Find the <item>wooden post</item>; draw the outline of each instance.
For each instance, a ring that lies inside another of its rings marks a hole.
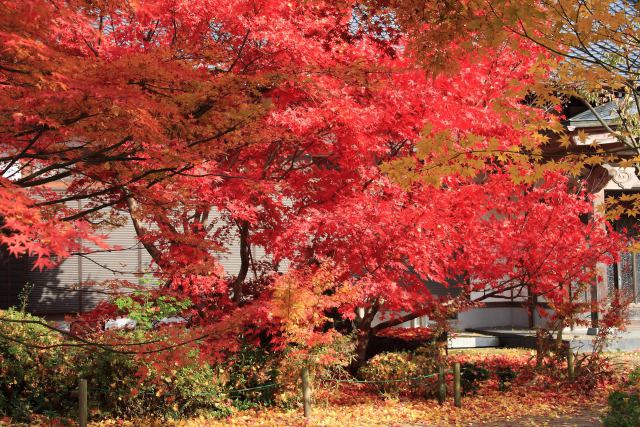
[[[571,348],[569,346],[567,354],[568,373],[568,377],[571,381],[575,378],[574,365],[574,355]]]
[[[598,300],[599,299],[598,292],[598,285],[596,280],[594,280],[594,283],[592,283],[590,291],[591,320],[591,324],[589,330],[593,333],[587,335],[596,335],[599,327],[599,323]]]
[[[456,407],[461,408],[461,378],[460,363],[456,362],[454,365],[454,403]]]
[[[88,421],[88,414],[87,383],[86,379],[79,379],[79,406],[78,421],[80,427],[87,427]]]
[[[311,400],[311,396],[309,380],[309,372],[308,367],[304,366],[301,372],[302,386],[303,398],[304,418],[310,418]]]
[[[438,375],[438,401],[441,406],[444,402],[446,397],[446,388],[444,371],[444,367],[440,365]]]

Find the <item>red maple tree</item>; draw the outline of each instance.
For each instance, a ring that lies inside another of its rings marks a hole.
[[[39,257],[38,266],[51,266],[51,255],[65,256],[90,232],[89,223],[129,217],[167,287],[195,300],[194,331],[208,337],[225,322],[263,327],[283,322],[272,297],[285,263],[300,286],[327,262],[335,268],[335,287],[317,307],[336,309],[358,329],[360,357],[372,333],[424,314],[432,315],[451,301],[432,296],[428,282],[450,283],[465,294],[488,289],[495,293],[526,287],[533,293],[561,299],[570,280],[591,280],[595,262],[611,260],[624,243],[596,218],[585,224],[579,220],[592,206],[583,194],[572,194],[563,175],[532,172],[527,163],[516,164],[495,154],[541,143],[533,125],[548,123],[549,117],[522,102],[528,85],[537,78],[536,57],[503,45],[480,58],[456,57],[457,65],[450,73],[427,75],[390,25],[366,27],[350,1],[134,1],[7,1],[0,5],[0,148],[4,169],[0,189],[0,212],[5,218],[3,242],[17,255],[28,252]],[[237,244],[241,264],[239,274],[229,278],[217,258]],[[264,248],[266,259],[253,259],[252,247]],[[528,175],[527,185],[509,178]],[[251,272],[263,282],[248,280]]]

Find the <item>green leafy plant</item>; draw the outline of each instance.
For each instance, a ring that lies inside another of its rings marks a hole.
[[[56,333],[38,322],[43,321],[37,317],[12,309],[0,312],[3,321],[0,321],[0,414],[24,421],[28,420],[32,412],[44,413],[57,411],[63,405],[64,395],[68,395],[69,391],[75,388],[71,358],[60,349],[54,347],[49,350],[40,350],[21,344],[37,342],[41,347],[55,346],[60,340]]]
[[[188,362],[172,370],[159,372],[151,364],[121,353],[74,347],[58,347],[62,342],[60,335],[43,325],[44,319],[14,310],[0,312],[1,317],[8,321],[0,321],[0,417],[9,417],[16,422],[29,422],[35,414],[52,414],[76,418],[78,378],[85,378],[88,382],[90,410],[93,418],[154,416],[159,417],[185,417],[203,414],[219,417],[230,414],[227,374],[223,368],[200,362],[200,356],[194,352],[187,358]],[[129,341],[138,331],[120,331],[123,341]],[[48,348],[34,348],[33,344]]]
[[[274,403],[276,387],[270,387],[278,381],[278,361],[281,357],[281,352],[270,352],[264,348],[245,343],[238,352],[230,357],[228,362],[226,389],[233,390],[230,394],[235,406],[240,409],[244,409]]]
[[[640,425],[640,368],[636,368],[629,376],[630,377],[608,396],[608,405],[609,409],[603,420],[604,427],[630,427]]]
[[[189,299],[180,300],[172,296],[161,295],[155,296],[148,292],[137,291],[129,295],[122,296],[115,298],[113,302],[121,314],[124,314],[136,321],[137,325],[144,328],[151,328],[154,324],[162,319],[179,315],[186,310],[191,307],[192,303]]]
[[[465,362],[461,364],[461,385],[463,394],[467,395],[476,393],[479,388],[481,382],[489,379],[490,373],[487,369],[480,365],[469,362]]]
[[[105,352],[99,354],[86,369],[94,408],[104,416],[115,416],[128,418],[144,416],[151,416],[175,418],[202,415],[218,417],[228,415],[231,410],[227,402],[228,397],[219,373],[215,368],[206,364],[193,363],[168,372],[159,372],[150,367],[142,366],[129,357]],[[145,372],[144,381],[138,376],[141,367]]]
[[[402,394],[408,394],[424,396],[435,396],[437,385],[435,374],[438,368],[438,361],[437,348],[433,345],[425,345],[412,352],[388,352],[379,354],[368,360],[358,373],[364,381],[371,381],[373,386],[383,393],[392,396]]]
[[[422,374],[420,367],[414,360],[413,353],[407,352],[385,352],[377,355],[367,361],[364,366],[360,369],[359,373],[364,381],[378,382],[373,385],[383,393],[391,395],[396,395],[406,388],[407,384],[403,382],[397,382],[396,380],[416,377]],[[390,379],[395,381],[388,382]]]
[[[500,391],[505,391],[510,389],[512,381],[517,377],[517,373],[512,367],[506,366],[501,368],[495,372],[498,379],[498,387]]]

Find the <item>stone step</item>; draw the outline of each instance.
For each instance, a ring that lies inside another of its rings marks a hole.
[[[500,343],[498,337],[494,336],[471,333],[459,333],[448,339],[448,348],[451,349],[471,348],[492,347],[497,347]]]
[[[640,321],[640,305],[636,304],[631,304],[630,308],[629,309],[629,319],[633,321]]]

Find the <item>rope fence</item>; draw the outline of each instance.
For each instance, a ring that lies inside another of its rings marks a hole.
[[[330,379],[326,379],[320,380],[323,382],[350,383],[375,384],[381,384],[401,382],[407,382],[416,381],[429,378],[435,377],[439,374],[435,373],[433,374],[425,375],[414,377],[399,379],[377,380],[356,380]],[[449,374],[453,371],[448,371]]]
[[[374,380],[340,379],[323,379],[319,382],[349,383],[358,384],[382,384],[419,381],[437,377],[438,381],[438,403],[444,404],[446,397],[446,374],[453,374],[453,391],[454,405],[458,408],[462,407],[461,370],[461,364],[456,362],[452,370],[446,370],[442,366],[437,373],[423,375],[398,379]],[[88,413],[88,388],[86,379],[80,379],[78,384],[79,408],[78,418],[80,427],[87,427]],[[301,378],[304,416],[309,419],[311,411],[311,388],[308,367],[303,367],[300,374]],[[268,390],[279,386],[275,383],[267,383],[259,386],[227,390],[228,395],[239,394],[251,391]],[[575,378],[573,352],[569,351],[567,359],[568,379]],[[170,393],[164,393],[140,392],[140,394],[151,395],[158,397],[175,396]],[[91,388],[95,392],[111,392],[111,389]],[[209,396],[205,393],[196,393],[191,396]]]
[[[86,379],[80,379],[78,388],[79,400],[79,413],[78,418],[80,427],[86,427],[88,418],[88,391],[108,393],[113,390],[106,388],[88,388]],[[438,373],[398,379],[376,380],[370,380],[324,379],[320,382],[350,383],[365,384],[379,384],[405,382],[419,381],[435,377],[439,377],[439,382],[444,380],[444,370]],[[311,403],[311,390],[308,367],[304,367],[301,371],[302,387],[304,414],[306,418],[310,417]],[[240,394],[251,391],[268,390],[279,386],[275,383],[270,383],[259,386],[228,390],[227,394]],[[171,393],[164,393],[143,391],[137,393],[139,394],[157,397],[175,396]],[[460,388],[459,376],[456,382],[454,380],[454,388]],[[210,394],[202,393],[196,393],[191,396],[207,396]],[[459,363],[456,363],[457,368],[459,372]],[[453,371],[445,371],[449,373],[455,372]]]
[[[279,385],[275,383],[270,383],[264,385],[253,387],[238,389],[227,390],[226,392],[229,394],[238,394],[249,391],[258,390],[268,389],[277,387]],[[153,392],[141,391],[136,394],[153,396],[160,397],[175,396],[175,394],[169,393],[163,393]],[[101,392],[105,393],[112,392],[112,389],[104,388],[97,388],[91,387],[87,389],[95,392]],[[195,393],[190,396],[199,397],[205,397],[211,395],[208,393]]]

